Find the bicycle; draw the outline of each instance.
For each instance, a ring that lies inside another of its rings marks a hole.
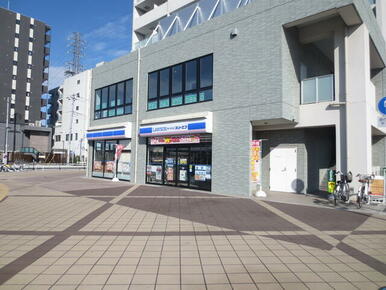
[[[368,204],[370,203],[370,193],[371,195],[370,188],[370,182],[371,184],[375,177],[375,175],[374,174],[368,175],[364,175],[358,174],[357,177],[359,178],[359,182],[361,183],[360,187],[358,188],[357,197],[357,208],[360,209],[363,203],[364,202]]]
[[[350,190],[349,185],[352,181],[352,175],[351,171],[346,174],[341,173],[343,172],[338,171],[334,174],[338,175],[339,173],[341,179],[337,181],[335,189],[333,194],[334,200],[334,206],[338,205],[337,204],[338,199],[343,201],[343,202],[347,203],[349,202],[350,194]]]

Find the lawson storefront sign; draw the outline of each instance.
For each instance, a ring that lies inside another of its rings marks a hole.
[[[144,137],[151,136],[173,135],[177,135],[191,133],[211,133],[208,125],[208,121],[205,119],[201,120],[195,121],[183,121],[166,123],[147,125],[142,125],[139,131],[139,135]]]

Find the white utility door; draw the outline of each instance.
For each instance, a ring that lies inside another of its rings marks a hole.
[[[292,192],[296,192],[297,166],[297,148],[278,148],[274,148],[270,153],[270,190],[273,191]]]

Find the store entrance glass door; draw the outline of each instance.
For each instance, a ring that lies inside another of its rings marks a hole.
[[[188,178],[189,178],[188,174],[189,154],[189,148],[178,148],[177,151],[177,186],[185,186],[185,187],[189,186],[189,182]]]
[[[176,185],[176,156],[177,152],[175,147],[167,147],[165,148],[164,169],[164,184],[169,185]]]

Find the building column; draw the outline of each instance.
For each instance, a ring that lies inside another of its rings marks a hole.
[[[353,175],[360,174],[369,174],[372,170],[372,155],[371,128],[369,112],[370,104],[369,100],[371,95],[370,86],[370,58],[369,33],[365,25],[364,24],[347,29],[346,38],[346,114],[347,140],[347,162],[348,170],[352,171]]]
[[[334,90],[335,96],[335,102],[342,103],[346,101],[345,95],[346,91],[346,87],[345,78],[346,74],[345,59],[345,27],[343,23],[339,24],[334,31],[334,80],[335,86]],[[338,108],[339,112],[339,123],[337,123],[335,128],[336,142],[336,168],[341,171],[347,172],[347,144],[346,115],[346,109],[344,105],[340,105]]]

